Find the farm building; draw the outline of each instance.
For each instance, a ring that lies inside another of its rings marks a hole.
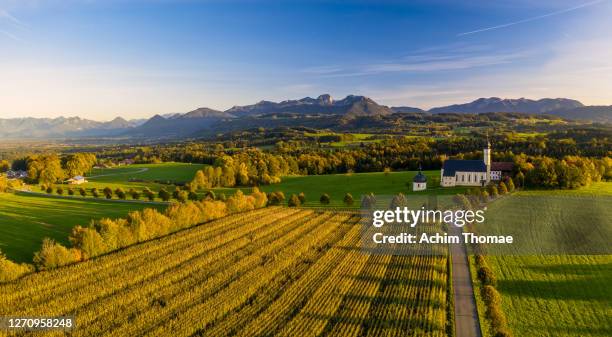
[[[82,176],[76,176],[67,180],[67,183],[73,185],[79,185],[87,182],[87,180]]]

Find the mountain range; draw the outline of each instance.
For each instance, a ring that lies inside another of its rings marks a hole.
[[[267,126],[266,121],[281,118],[294,118],[297,122],[305,118],[326,120],[335,123],[343,123],[348,120],[369,117],[379,118],[393,114],[412,113],[444,114],[453,113],[472,113],[509,112],[533,114],[549,114],[568,119],[581,119],[612,123],[612,106],[586,106],[576,100],[561,98],[533,100],[524,98],[514,99],[504,99],[495,97],[478,99],[469,103],[438,107],[427,110],[407,106],[393,107],[382,105],[367,97],[351,95],[339,100],[334,100],[328,93],[314,98],[307,97],[297,100],[288,100],[280,102],[262,101],[255,104],[243,106],[235,106],[225,111],[221,111],[202,107],[186,113],[174,113],[154,116],[147,120],[134,120],[128,121],[120,117],[108,122],[98,122],[77,117],[0,119],[0,138],[55,138],[78,137],[185,137],[206,129],[215,129],[221,125],[234,123],[239,125],[260,126]]]

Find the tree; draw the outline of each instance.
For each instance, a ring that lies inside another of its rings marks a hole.
[[[92,188],[91,191],[91,193],[94,198],[98,198],[99,196],[99,192],[97,188]]]
[[[73,196],[75,192],[74,191],[72,188],[69,188],[67,189],[68,195]]]
[[[298,195],[298,196],[300,203],[300,204],[304,204],[306,202],[306,198],[304,192],[300,192]]]
[[[503,181],[499,183],[499,187],[498,190],[500,195],[503,195],[508,193],[508,190],[505,183]]]
[[[31,273],[34,269],[33,266],[26,264],[19,264],[9,260],[0,250],[0,283],[11,281],[16,279],[27,273]]]
[[[288,206],[291,207],[299,207],[301,203],[299,198],[297,195],[293,194],[292,194],[288,201]]]
[[[489,188],[489,193],[491,197],[492,198],[494,199],[498,197],[499,193],[497,186],[496,186],[492,184]]]
[[[111,188],[109,187],[105,187],[103,191],[104,194],[107,199],[112,199],[113,192]]]
[[[73,229],[69,239],[73,246],[81,250],[83,259],[86,259],[100,255],[106,252],[106,247],[102,237],[94,228],[84,228],[77,225]]]
[[[132,190],[131,195],[132,199],[135,200],[139,200],[141,196],[139,192],[135,190]]]
[[[515,190],[515,186],[512,178],[510,177],[508,177],[507,182],[507,187],[509,192],[513,192]]]
[[[179,202],[183,203],[187,201],[189,198],[189,194],[185,191],[180,191],[177,196],[176,198]]]
[[[343,199],[343,202],[348,206],[349,206],[353,205],[354,201],[353,197],[350,193],[346,193]]]
[[[115,194],[118,198],[119,199],[124,200],[126,199],[126,195],[125,191],[121,188],[120,187],[115,190]]]
[[[51,194],[53,193],[53,188],[52,186],[48,186],[46,190],[46,193]]]
[[[163,188],[160,190],[158,194],[159,198],[166,202],[170,200],[171,196],[171,194]]]
[[[42,245],[41,250],[35,253],[33,260],[38,270],[47,270],[79,261],[81,257],[79,251],[75,249],[69,249],[57,243],[53,239],[45,238]]]
[[[86,197],[87,193],[86,189],[81,187],[79,190],[79,192],[82,197]]]
[[[325,194],[322,194],[319,200],[321,204],[326,205],[328,205],[330,202],[330,197],[327,193],[323,193]]]

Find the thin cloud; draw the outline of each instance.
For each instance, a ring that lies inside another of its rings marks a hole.
[[[499,25],[488,27],[466,32],[460,33],[456,35],[459,36],[463,36],[475,34],[483,32],[495,30],[512,26],[530,22],[562,14],[570,12],[598,4],[607,0],[597,0],[562,10],[557,11],[525,19]]]
[[[24,41],[14,35],[8,32],[1,30],[0,29],[0,34],[1,34],[15,41],[19,42],[23,42]]]
[[[23,28],[27,26],[20,20],[15,17],[5,10],[1,9],[0,10],[0,19],[4,19],[10,23],[21,28]]]

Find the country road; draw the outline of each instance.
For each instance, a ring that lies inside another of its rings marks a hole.
[[[456,337],[481,337],[482,335],[474,295],[474,291],[470,271],[466,245],[461,240],[461,244],[451,244],[453,293],[454,299]],[[461,237],[462,228],[449,224],[449,234]]]

